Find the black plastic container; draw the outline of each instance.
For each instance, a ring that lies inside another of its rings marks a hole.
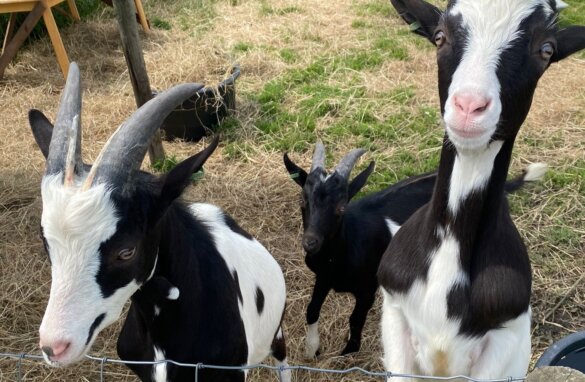
[[[229,77],[222,81],[216,89],[203,88],[194,96],[190,98],[177,108],[166,118],[161,127],[165,141],[177,138],[189,141],[198,141],[210,131],[212,131],[231,111],[235,110],[235,99],[236,95],[235,88],[235,80],[240,76],[240,68],[236,65],[232,69]]]
[[[563,366],[572,368],[585,373],[585,331],[571,334],[552,344],[543,354],[536,363],[536,367],[551,366]]]

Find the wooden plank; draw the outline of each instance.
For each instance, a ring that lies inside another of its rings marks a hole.
[[[17,2],[12,1],[8,2],[0,2],[0,13],[5,13],[26,12],[31,11],[38,3],[38,1],[27,1]]]
[[[2,56],[0,56],[0,77],[1,79],[6,68],[12,60],[20,47],[44,13],[46,9],[44,2],[38,2],[27,16],[23,23],[9,43],[5,47]]]
[[[133,1],[123,0],[114,0],[113,4],[116,11],[118,24],[124,53],[134,93],[137,106],[141,106],[152,98],[152,94],[144,60],[142,49],[138,33],[138,28],[135,19],[135,9]],[[159,131],[157,131],[153,137],[148,150],[150,161],[153,163],[164,159],[165,155]]]
[[[38,4],[39,0],[0,0],[0,13],[28,12],[30,11]],[[46,0],[45,5],[49,7],[52,7],[66,0]]]
[[[62,72],[65,78],[67,77],[69,66],[69,60],[64,46],[58,29],[56,24],[52,13],[51,8],[46,8],[43,14],[43,18],[50,38],[53,45],[56,57]],[[45,2],[45,0],[41,0],[41,3]]]

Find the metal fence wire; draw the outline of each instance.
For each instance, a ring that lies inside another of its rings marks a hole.
[[[99,365],[100,373],[100,382],[106,381],[104,369],[106,364],[124,364],[155,365],[167,363],[182,367],[190,367],[195,369],[195,382],[199,382],[199,371],[203,369],[230,370],[245,370],[264,369],[272,371],[276,373],[278,380],[282,382],[282,372],[289,370],[295,372],[318,373],[338,375],[343,375],[353,373],[357,373],[366,376],[375,377],[383,381],[391,382],[393,378],[413,378],[421,380],[443,381],[462,380],[473,382],[506,382],[525,381],[527,378],[515,378],[511,377],[496,379],[478,379],[465,376],[439,377],[408,374],[404,374],[380,371],[371,371],[358,367],[353,367],[345,369],[324,369],[304,365],[274,366],[264,364],[260,364],[240,366],[229,366],[209,365],[200,363],[196,364],[184,363],[171,360],[151,361],[130,361],[87,355],[85,357]],[[0,353],[0,360],[16,360],[17,376],[17,382],[25,381],[23,380],[22,366],[23,360],[36,360],[44,363],[43,356],[23,353],[19,354],[9,353]]]

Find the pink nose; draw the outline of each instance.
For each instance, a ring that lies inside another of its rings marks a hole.
[[[70,345],[70,342],[60,341],[54,343],[50,346],[44,345],[40,342],[40,346],[42,350],[51,360],[55,360],[64,356],[66,352]]]
[[[485,112],[490,105],[491,101],[488,97],[480,95],[463,92],[458,94],[454,95],[453,100],[455,107],[457,113],[466,117],[472,116],[474,117],[478,117]]]

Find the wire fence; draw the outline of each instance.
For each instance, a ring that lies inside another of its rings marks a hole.
[[[99,364],[100,372],[100,382],[106,381],[105,368],[105,364],[146,365],[151,365],[170,364],[181,367],[195,368],[194,381],[199,382],[199,372],[204,369],[210,369],[228,371],[241,371],[248,370],[263,369],[275,372],[279,381],[283,382],[283,372],[289,370],[293,372],[321,373],[325,374],[342,375],[353,373],[357,373],[365,376],[374,377],[386,382],[390,382],[395,378],[412,378],[420,380],[445,381],[461,380],[473,382],[508,382],[525,381],[526,378],[511,377],[496,379],[478,379],[466,376],[439,377],[419,375],[394,373],[387,371],[371,371],[358,367],[353,367],[345,369],[325,369],[303,365],[275,366],[260,364],[240,366],[228,366],[210,365],[199,363],[195,364],[183,363],[171,360],[149,361],[131,361],[86,355],[85,358]],[[23,360],[35,360],[44,362],[43,356],[23,353],[19,354],[9,353],[0,353],[0,360],[5,359],[16,360],[17,374],[17,382],[24,382],[22,368]]]

